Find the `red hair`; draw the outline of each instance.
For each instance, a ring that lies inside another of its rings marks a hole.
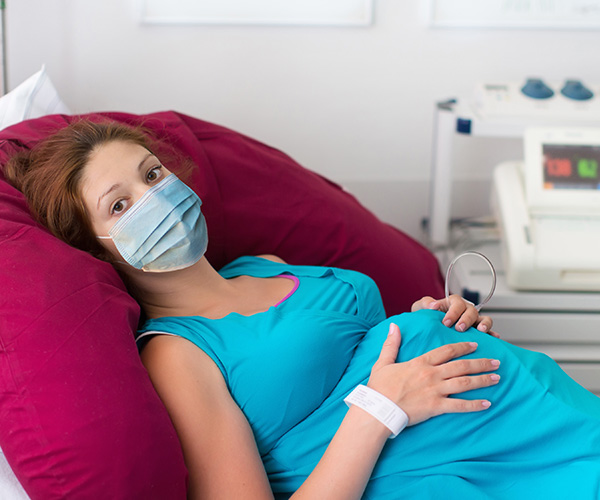
[[[88,252],[101,259],[111,261],[111,256],[99,243],[91,227],[81,194],[81,180],[84,168],[87,164],[92,153],[99,147],[111,141],[123,141],[137,144],[151,151],[151,139],[140,129],[113,122],[95,122],[88,120],[81,120],[73,123],[53,134],[30,150],[19,154],[10,159],[5,167],[4,174],[8,181],[24,193],[34,217],[60,239],[75,247]]]

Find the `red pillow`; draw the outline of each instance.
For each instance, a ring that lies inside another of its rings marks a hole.
[[[360,271],[374,279],[379,286],[388,315],[409,311],[413,302],[426,295],[442,298],[444,291],[443,282],[436,259],[430,251],[404,233],[381,221],[339,186],[319,175],[304,168],[282,152],[233,131],[183,115],[170,112],[161,114],[167,123],[185,124],[198,140],[181,146],[194,157],[202,172],[210,167],[216,180],[216,186],[192,180],[192,186],[203,200],[206,208],[210,240],[208,258],[217,268],[242,255],[274,254],[293,264],[334,266]]]
[[[105,498],[185,498],[186,473],[176,433],[141,364],[132,337],[140,314],[137,305],[127,294],[114,269],[58,241],[32,221],[21,194],[0,179],[0,374],[3,390],[0,397],[0,445],[17,476],[31,498],[95,498],[100,493]],[[410,303],[424,295],[442,296],[443,287],[434,255],[412,239],[378,219],[336,185],[297,164],[285,154],[225,128],[170,111],[141,116],[119,113],[86,114],[90,119],[110,119],[135,125],[142,124],[159,138],[157,153],[174,172],[181,171],[181,160],[192,160],[195,166],[188,181],[202,199],[209,232],[208,258],[217,269],[239,256],[273,253],[292,263],[334,266],[359,270],[371,276],[380,287],[388,314],[409,310]],[[56,115],[23,122],[0,132],[0,165],[17,150],[28,148],[77,117]]]
[[[31,498],[142,498],[147,499],[186,498],[186,474],[180,446],[172,424],[139,359],[132,334],[137,324],[140,309],[127,293],[112,267],[68,246],[35,225],[29,216],[21,194],[2,181],[0,186],[0,360],[0,445],[19,480]]]

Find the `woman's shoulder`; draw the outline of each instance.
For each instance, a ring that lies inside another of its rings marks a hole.
[[[286,267],[291,266],[282,259],[274,255],[265,254],[256,256],[245,256],[239,257],[227,264],[219,270],[219,274],[226,278],[230,278],[242,275],[248,275],[260,277],[264,277],[280,273]]]
[[[257,258],[261,258],[270,261],[282,264],[287,264],[287,262],[275,255],[268,254],[264,254],[262,255],[258,255]]]
[[[216,364],[209,355],[184,338],[176,335],[163,334],[151,337],[146,344],[140,355],[142,361],[147,370],[155,376],[160,372],[165,379],[176,375],[175,370],[184,367],[193,367],[196,373],[203,373],[204,380],[219,380],[223,379],[223,375]]]

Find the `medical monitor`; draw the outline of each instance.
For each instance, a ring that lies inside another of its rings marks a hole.
[[[533,128],[526,130],[524,138],[525,151],[524,174],[527,203],[532,213],[592,215],[600,215],[600,128]]]

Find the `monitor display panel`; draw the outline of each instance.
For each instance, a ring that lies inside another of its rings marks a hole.
[[[576,189],[595,190],[600,189],[600,173],[598,168],[600,163],[600,145],[547,144],[542,144],[543,162],[543,179],[544,189]]]
[[[524,141],[525,150],[524,173],[524,185],[527,205],[532,213],[587,214],[600,214],[600,128],[554,128],[533,128],[525,130]]]

